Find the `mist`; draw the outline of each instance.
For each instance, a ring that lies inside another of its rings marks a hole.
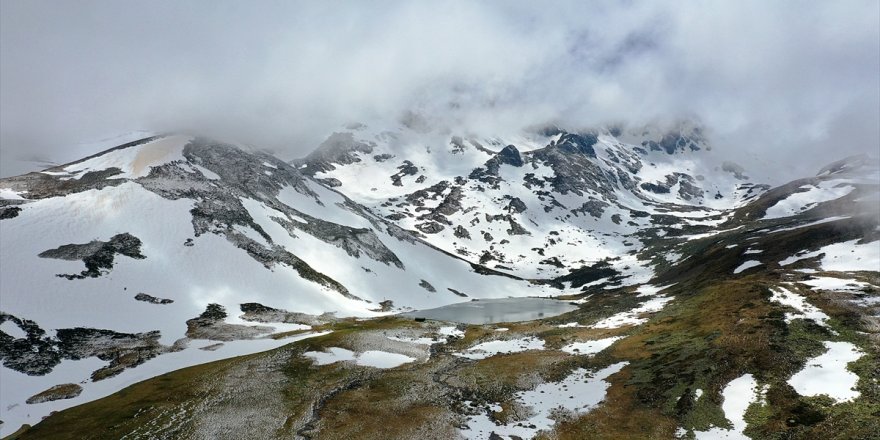
[[[41,162],[65,162],[83,154],[75,145],[135,130],[194,132],[265,147],[287,160],[305,155],[342,124],[354,121],[390,125],[412,110],[438,126],[480,135],[507,133],[550,122],[570,129],[589,128],[611,123],[662,124],[688,117],[702,122],[714,146],[745,166],[772,166],[775,181],[815,174],[821,166],[848,155],[880,151],[880,3],[875,1],[805,2],[789,1],[623,2],[588,5],[581,1],[536,2],[369,2],[93,1],[63,2],[4,0],[0,5],[0,175],[7,176],[38,169]]]

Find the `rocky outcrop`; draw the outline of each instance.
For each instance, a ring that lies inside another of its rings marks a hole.
[[[82,393],[83,389],[80,385],[71,383],[56,385],[46,390],[32,396],[26,400],[26,404],[36,404],[58,400],[69,399],[77,397]]]
[[[249,326],[237,324],[229,324],[223,321],[228,316],[223,306],[211,303],[207,306],[205,311],[197,317],[186,321],[187,330],[186,336],[193,339],[203,339],[225,341],[229,341],[245,339],[252,339],[269,334],[274,330],[272,327],[264,326]]]
[[[162,305],[170,304],[174,302],[173,300],[169,299],[159,298],[142,292],[137,294],[136,294],[134,298],[135,300],[149,303],[153,304]]]
[[[57,276],[69,279],[83,279],[88,277],[95,278],[107,274],[112,270],[116,254],[127,256],[134,259],[142,259],[147,258],[140,253],[141,241],[136,237],[128,233],[122,233],[114,236],[107,242],[97,240],[84,244],[69,244],[41,252],[38,256],[42,258],[50,258],[75,261],[82,260],[87,269],[78,274],[57,274]]]
[[[303,170],[311,175],[320,172],[331,171],[337,168],[333,164],[345,165],[361,161],[356,153],[371,154],[375,145],[355,140],[352,133],[342,132],[344,133],[334,133],[330,136],[314,151],[303,159],[299,160],[295,162],[298,167],[304,165]]]

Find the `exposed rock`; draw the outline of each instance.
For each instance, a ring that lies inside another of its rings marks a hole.
[[[318,179],[315,179],[319,182],[329,187],[333,188],[340,187],[342,186],[342,182],[339,180],[335,178],[322,178]]]
[[[410,176],[418,174],[419,170],[411,161],[405,160],[398,168],[399,171],[391,176],[390,177],[394,186],[403,186],[402,182],[402,178],[408,175]]]
[[[423,280],[420,280],[419,286],[432,293],[436,292],[436,290],[430,283],[425,280],[421,279]]]
[[[506,209],[507,209],[508,213],[519,213],[526,212],[527,208],[524,202],[520,199],[516,197],[511,197],[510,201]]]
[[[194,339],[203,339],[224,341],[228,341],[244,339],[253,339],[267,334],[275,330],[271,327],[263,326],[250,326],[235,324],[229,324],[223,321],[227,316],[225,310],[221,305],[212,303],[208,305],[205,311],[201,315],[186,322],[188,329],[186,333],[187,337]]]
[[[2,206],[0,209],[0,220],[14,218],[18,216],[21,210],[21,208],[17,206]]]
[[[169,304],[173,303],[174,301],[170,299],[158,298],[145,293],[139,293],[135,295],[134,299],[140,301],[156,304],[162,305]]]
[[[355,163],[360,161],[356,153],[371,154],[375,145],[355,140],[352,133],[333,133],[314,151],[304,158],[295,162],[297,166],[307,165],[304,171],[312,175],[318,172],[323,172],[335,170],[336,168],[333,164],[345,165]]]
[[[511,228],[506,230],[508,235],[530,235],[530,233],[521,225],[512,218],[509,215],[507,219]]]
[[[58,348],[64,358],[76,360],[95,357],[111,363],[107,366],[92,373],[92,380],[96,381],[117,375],[127,368],[134,367],[162,353],[169,351],[169,348],[159,343],[160,331],[153,331],[141,333],[121,333],[110,330],[78,327],[57,330],[56,335]]]
[[[248,321],[267,323],[292,323],[308,325],[322,325],[334,322],[338,320],[332,313],[326,313],[319,316],[296,312],[290,312],[285,310],[268,307],[258,303],[244,303],[239,306],[242,312],[241,319]]]
[[[112,268],[116,253],[136,259],[147,258],[140,253],[141,240],[128,233],[122,233],[114,236],[106,242],[96,240],[85,244],[70,244],[61,246],[55,249],[51,249],[38,254],[39,257],[69,260],[83,260],[87,269],[79,274],[58,274],[57,276],[69,279],[83,279],[87,277],[97,278],[110,272]]]
[[[461,297],[468,297],[468,295],[462,292],[452,288],[447,288],[447,290],[448,290],[454,294]]]
[[[433,234],[438,233],[444,229],[444,226],[434,221],[424,222],[425,223],[416,224],[415,227],[419,230],[427,234]]]
[[[80,385],[71,383],[56,385],[46,390],[32,396],[26,400],[26,404],[36,404],[58,400],[69,399],[77,397],[82,393],[83,389]]]
[[[61,354],[57,349],[55,340],[47,336],[45,331],[33,321],[25,319],[21,319],[6,313],[0,312],[0,324],[10,320],[27,335],[23,338],[16,338],[0,330],[0,359],[5,367],[29,375],[46,375],[61,361]]]
[[[459,237],[457,238],[470,239],[471,237],[469,232],[467,229],[460,225],[459,225],[455,227],[454,232],[454,236]]]
[[[576,215],[589,213],[588,214],[597,219],[601,218],[603,213],[606,208],[610,206],[609,203],[594,199],[592,199],[582,204],[579,208],[569,211]]]

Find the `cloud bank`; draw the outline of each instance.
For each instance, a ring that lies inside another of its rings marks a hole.
[[[774,163],[782,175],[812,174],[823,164],[849,154],[880,150],[880,3],[875,1],[805,2],[794,1],[618,2],[444,2],[100,1],[60,2],[5,0],[0,6],[0,176],[15,174],[34,168],[22,159],[70,160],[80,153],[71,145],[132,130],[195,131],[265,146],[288,158],[304,155],[341,124],[352,121],[393,121],[411,109],[456,130],[492,135],[550,121],[572,129],[622,121],[633,125],[695,117],[704,123],[714,144],[745,163]]]

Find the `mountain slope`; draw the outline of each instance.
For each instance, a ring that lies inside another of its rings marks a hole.
[[[53,411],[88,401],[161,373],[200,364],[134,385],[121,392],[59,413],[23,433],[22,438],[245,438],[455,438],[540,437],[579,438],[711,438],[746,435],[755,438],[868,438],[877,428],[880,329],[880,167],[871,159],[856,156],[828,166],[815,176],[774,188],[748,183],[741,169],[717,157],[695,127],[683,126],[673,133],[602,131],[574,134],[558,130],[492,141],[402,130],[374,133],[362,126],[330,137],[317,151],[292,166],[266,154],[203,139],[168,136],[147,139],[39,173],[0,180],[2,374],[4,435]],[[460,326],[377,315],[399,310],[511,295],[559,295],[578,307],[573,311],[528,322]]]
[[[321,186],[283,162],[262,153],[245,151],[234,146],[183,136],[159,136],[132,142],[79,161],[37,173],[0,180],[3,193],[0,309],[4,334],[28,335],[14,340],[15,348],[3,351],[4,421],[13,421],[29,413],[32,421],[48,413],[24,406],[24,400],[60,381],[85,380],[95,370],[99,378],[112,377],[145,361],[164,372],[164,355],[181,351],[194,353],[192,364],[206,359],[195,351],[201,340],[257,339],[253,350],[267,349],[265,337],[280,332],[306,329],[324,313],[334,312],[341,316],[373,316],[400,307],[429,308],[463,300],[462,296],[481,297],[544,295],[556,290],[511,277],[500,276],[437,250],[390,223],[376,217],[338,193]],[[280,313],[272,323],[251,323],[238,317],[243,304],[253,304],[309,316]],[[82,397],[54,403],[56,408],[101,395],[86,392]],[[116,385],[131,383],[146,376],[136,374]],[[234,349],[227,344],[217,354]],[[249,351],[244,347],[227,355]],[[78,371],[74,375],[57,371]]]

